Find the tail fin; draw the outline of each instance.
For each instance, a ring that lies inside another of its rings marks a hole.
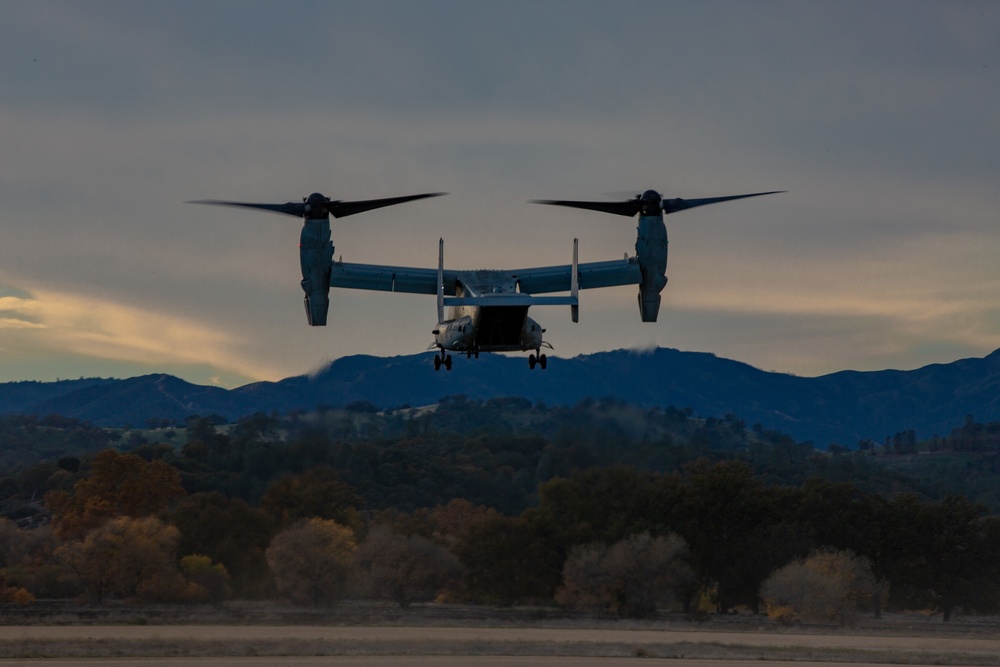
[[[443,238],[439,238],[439,255],[437,285],[437,311],[438,323],[443,322],[444,318],[444,278],[443,274],[444,260],[444,243]]]
[[[571,318],[574,323],[579,323],[579,298],[578,294],[579,290],[578,249],[578,238],[574,238],[573,251],[573,256],[571,280],[571,296],[574,302],[571,306]]]

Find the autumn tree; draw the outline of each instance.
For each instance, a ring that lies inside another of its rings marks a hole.
[[[198,554],[191,554],[180,559],[180,570],[184,577],[196,587],[192,591],[193,601],[204,601],[218,603],[228,598],[232,591],[228,573],[223,565],[219,563],[213,563],[210,557]]]
[[[414,601],[425,601],[434,599],[441,590],[458,578],[461,572],[461,566],[457,558],[445,548],[420,535],[399,533],[386,526],[374,526],[355,554],[355,561],[364,581],[363,590],[373,597],[391,599],[404,608]]]
[[[667,606],[679,598],[678,592],[688,585],[695,575],[686,562],[687,548],[682,538],[673,534],[656,537],[644,532],[632,535],[610,546],[601,544],[578,545],[572,549],[563,570],[564,584],[556,593],[556,601],[571,607],[600,610],[627,617],[647,617],[653,615],[659,607]]]
[[[119,516],[90,531],[83,539],[67,543],[57,549],[56,556],[78,577],[91,601],[100,603],[108,597],[132,598],[142,601],[168,601],[184,599],[187,591],[175,560],[178,530],[153,517],[134,518],[126,516]]]
[[[27,529],[20,528],[10,519],[0,517],[0,572],[5,578],[9,587],[22,587],[41,597],[61,597],[75,594],[75,591],[62,585],[65,581],[64,572],[54,561],[51,554],[59,542],[52,532],[51,526],[45,525]]]
[[[332,520],[357,532],[361,526],[361,520],[357,509],[362,502],[352,486],[340,480],[336,471],[327,466],[318,466],[300,474],[283,476],[271,484],[264,493],[260,505],[262,509],[272,515],[280,526],[287,527],[300,520],[315,517]]]
[[[454,544],[463,530],[475,521],[491,514],[495,515],[497,511],[482,505],[478,505],[464,499],[452,499],[448,503],[434,507],[429,513],[429,521],[431,525],[434,539],[449,546]]]
[[[794,561],[773,572],[762,585],[761,594],[769,617],[785,621],[836,622],[842,625],[855,625],[860,608],[869,607],[877,592],[878,584],[867,559],[846,551],[818,551],[806,558]]]
[[[178,470],[160,460],[148,462],[132,454],[125,454],[112,450],[105,450],[92,457],[89,475],[74,484],[72,494],[65,491],[53,491],[46,494],[46,503],[52,514],[56,532],[62,537],[78,538],[107,520],[118,516],[141,517],[155,514],[164,510],[171,502],[184,495]]]
[[[314,606],[335,601],[344,595],[347,578],[352,566],[356,542],[354,534],[351,529],[332,520],[311,518],[276,535],[265,554],[279,592],[298,604],[308,604]]]
[[[270,571],[264,554],[275,532],[274,519],[262,509],[251,507],[241,499],[229,498],[218,492],[192,494],[181,500],[171,513],[171,521],[180,531],[178,553],[183,556],[203,554],[226,569],[233,595],[246,598],[260,598],[272,594]]]
[[[0,603],[12,603],[20,605],[29,605],[35,601],[35,596],[23,587],[7,585],[7,581],[5,575],[0,572]]]

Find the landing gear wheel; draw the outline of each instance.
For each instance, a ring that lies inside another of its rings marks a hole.
[[[446,355],[444,361],[444,365],[446,370],[449,371],[452,369],[452,359],[451,355]]]
[[[434,359],[434,369],[435,371],[439,371],[441,367],[442,363],[441,357],[435,354]]]
[[[538,363],[539,365],[542,370],[546,369],[547,363],[547,356],[544,354],[540,354],[538,358]]]
[[[530,354],[528,358],[529,369],[534,369],[536,365],[537,361],[537,360],[534,354]]]

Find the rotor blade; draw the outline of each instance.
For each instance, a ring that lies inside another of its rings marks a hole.
[[[330,214],[336,218],[340,218],[375,209],[394,205],[414,200],[445,195],[446,193],[427,193],[421,194],[397,197],[367,200],[347,201],[330,201],[327,205]]]
[[[221,206],[247,208],[262,210],[275,213],[290,215],[301,218],[305,212],[305,207],[304,203],[289,202],[284,204],[268,204],[240,202],[219,200],[192,200],[184,203],[190,203]]]
[[[531,203],[569,207],[596,211],[628,217],[632,217],[638,212],[639,208],[637,200],[630,200],[622,202],[603,202],[581,201],[555,200],[532,200]]]
[[[765,192],[730,196],[694,199],[663,199],[662,206],[663,213],[668,214],[700,206],[745,198],[781,193],[786,191],[771,191]]]

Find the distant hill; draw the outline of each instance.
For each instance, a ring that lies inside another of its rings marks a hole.
[[[0,404],[3,414],[34,411],[34,406],[67,394],[73,391],[87,388],[107,386],[119,381],[110,379],[91,379],[65,380],[53,382],[24,381],[4,383],[0,383]]]
[[[184,420],[187,416],[216,414],[231,420],[256,412],[310,410],[323,406],[337,407],[364,400],[382,408],[435,404],[443,396],[463,394],[478,399],[512,396],[563,406],[588,398],[612,397],[635,405],[689,407],[703,416],[736,415],[751,425],[757,423],[824,446],[832,442],[853,447],[862,438],[879,442],[899,431],[914,429],[921,438],[948,432],[970,414],[980,421],[1000,421],[1000,349],[986,357],[932,365],[910,371],[840,372],[810,379],[766,371],[709,354],[660,348],[641,352],[621,350],[568,358],[550,358],[548,370],[529,370],[524,358],[486,355],[477,360],[456,359],[454,371],[433,372],[427,354],[392,357],[353,356],[337,360],[315,375],[291,377],[277,382],[258,382],[231,390],[191,384],[163,373],[121,380],[78,380],[47,383],[25,382],[0,384],[0,413],[58,414],[91,422],[99,426],[144,426],[149,419]]]

